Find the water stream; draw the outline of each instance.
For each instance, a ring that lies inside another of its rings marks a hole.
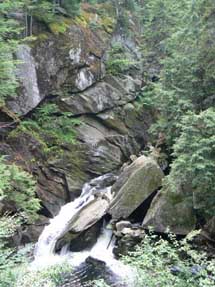
[[[69,249],[69,244],[65,245],[58,254],[55,251],[56,245],[59,239],[68,232],[68,228],[73,220],[76,220],[76,217],[79,212],[94,200],[98,193],[104,195],[111,200],[112,199],[111,186],[116,178],[111,174],[107,174],[92,180],[84,185],[80,197],[62,207],[58,215],[51,219],[49,225],[45,227],[36,245],[35,252],[35,259],[31,267],[37,269],[42,268],[62,262],[66,260],[73,266],[77,267],[84,263],[86,259],[90,257],[105,263],[108,269],[119,277],[124,278],[128,277],[132,272],[129,267],[126,266],[114,258],[113,250],[115,243],[115,239],[112,231],[104,221],[103,227],[95,245],[90,249],[83,250],[79,252],[71,252]]]

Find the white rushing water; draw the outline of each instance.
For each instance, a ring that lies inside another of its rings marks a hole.
[[[34,265],[39,267],[41,265],[47,265],[52,264],[59,260],[59,256],[54,253],[57,242],[68,230],[69,225],[76,216],[78,212],[95,199],[95,195],[97,191],[101,193],[105,193],[106,196],[111,199],[111,186],[104,186],[104,181],[108,185],[108,180],[114,176],[110,174],[106,174],[92,180],[84,185],[80,197],[62,207],[58,215],[51,219],[49,225],[45,227],[36,245],[35,252],[35,258]],[[61,257],[66,256],[66,246],[61,252]]]
[[[65,261],[69,262],[73,266],[78,266],[86,260],[89,256],[104,262],[111,270],[115,274],[123,278],[130,277],[132,272],[130,268],[126,266],[114,258],[113,250],[115,243],[115,239],[111,228],[108,228],[105,223],[95,245],[90,249],[77,252],[69,252],[69,245],[65,245],[61,250],[60,254],[55,254],[55,247],[58,241],[68,230],[68,226],[72,220],[80,210],[94,199],[96,190],[104,193],[111,198],[111,187],[107,186],[111,175],[107,174],[99,177],[85,184],[82,190],[80,197],[62,207],[58,215],[50,220],[50,224],[45,227],[39,239],[35,249],[35,259],[31,267],[34,269],[42,268]],[[106,181],[105,185],[102,184]]]

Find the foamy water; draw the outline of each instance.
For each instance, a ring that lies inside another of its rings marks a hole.
[[[72,221],[76,219],[76,214],[83,208],[92,201],[95,200],[94,192],[101,189],[103,193],[111,199],[112,197],[110,186],[101,188],[101,183],[111,175],[107,174],[99,177],[84,185],[80,197],[73,201],[63,206],[57,216],[50,220],[50,224],[45,227],[39,239],[35,249],[35,259],[31,266],[32,269],[40,269],[66,261],[70,263],[72,266],[76,267],[82,264],[89,256],[99,260],[105,262],[107,267],[115,274],[124,279],[131,278],[133,277],[133,270],[114,258],[113,249],[115,245],[115,239],[113,235],[113,231],[105,223],[95,244],[91,249],[83,250],[79,252],[73,252],[69,251],[69,245],[65,245],[61,250],[59,254],[55,254],[55,248],[58,240],[68,231],[68,227]],[[132,284],[128,285],[132,287]]]

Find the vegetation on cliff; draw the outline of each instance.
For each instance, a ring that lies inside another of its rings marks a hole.
[[[15,36],[20,32],[19,28],[16,21],[14,19],[6,17],[7,14],[19,8],[20,6],[19,1],[1,1],[0,4],[0,107],[4,104],[4,100],[9,96],[16,96],[16,89],[18,85],[16,77],[14,73],[16,62],[13,58],[13,54],[17,47],[18,42]]]
[[[215,72],[214,65],[214,24],[215,2],[210,0],[180,1],[165,1],[156,0],[152,1],[144,1],[143,23],[143,50],[145,54],[143,58],[143,65],[146,85],[143,89],[141,98],[143,105],[150,106],[157,111],[157,121],[150,127],[156,144],[168,151],[172,158],[172,167],[168,181],[173,190],[183,190],[184,185],[191,186],[190,190],[195,200],[192,205],[203,214],[207,211],[213,215],[215,211],[214,206],[214,183],[215,165],[214,156],[215,152],[214,137],[215,116],[214,103]],[[154,68],[153,72],[150,66]]]
[[[111,0],[107,1],[97,0],[82,1],[78,0],[20,0],[0,0],[0,109],[3,110],[8,99],[16,96],[19,91],[19,85],[16,75],[16,69],[18,62],[15,58],[15,53],[19,44],[28,40],[32,44],[36,21],[56,37],[65,32],[71,23],[79,26],[84,30],[90,29],[94,32],[102,27],[109,36],[118,28],[124,37],[129,37],[134,34],[142,55],[140,61],[142,76],[142,88],[139,92],[139,109],[148,108],[154,111],[156,119],[150,128],[152,144],[159,150],[167,154],[170,164],[169,173],[164,180],[163,191],[168,190],[175,194],[179,193],[189,198],[191,207],[204,223],[215,214],[215,67],[214,63],[215,53],[215,4],[214,0]],[[152,237],[146,237],[143,244],[127,258],[128,262],[139,270],[139,286],[145,284],[150,287],[161,286],[214,286],[214,272],[213,261],[209,262],[206,256],[193,251],[186,240],[179,243],[171,236],[170,243],[152,235]],[[26,258],[11,247],[10,240],[16,234],[23,223],[29,224],[36,219],[40,206],[36,193],[36,182],[32,175],[14,164],[11,158],[0,158],[0,271],[0,287],[10,287],[15,284],[16,272],[15,268]],[[16,129],[10,133],[10,138],[19,136],[23,133],[33,134],[40,144],[45,155],[60,154],[62,145],[74,144],[75,133],[73,128],[81,123],[69,113],[60,111],[56,104],[43,104],[23,120]],[[120,77],[134,69],[137,63],[132,62],[121,43],[115,42],[107,53],[106,72],[113,76]],[[59,283],[44,272],[41,280],[53,280],[55,284]],[[26,284],[33,284],[37,274],[30,279],[26,277]],[[80,11],[83,3],[91,8],[87,12]],[[106,15],[105,10],[100,5],[109,5],[110,14]],[[81,156],[72,154],[71,161],[80,160]],[[37,39],[47,38],[46,33],[41,33]],[[91,59],[101,57],[92,53]],[[195,266],[194,275],[190,270]],[[10,116],[10,110],[5,113]]]

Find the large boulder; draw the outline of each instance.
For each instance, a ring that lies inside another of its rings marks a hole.
[[[202,236],[211,241],[215,243],[215,216],[211,217],[213,218],[210,218],[204,226],[201,235],[202,233]]]
[[[137,207],[147,199],[161,184],[163,176],[163,172],[157,164],[151,157],[141,156],[134,161],[130,166],[126,167],[115,184],[112,186],[112,191],[115,195],[111,204],[109,211],[113,218],[114,219],[126,218],[133,213]]]
[[[143,227],[147,228],[151,227],[157,232],[167,232],[167,229],[172,232],[179,235],[186,235],[195,228],[196,220],[192,204],[192,196],[185,196],[180,194],[175,194],[167,190],[166,191],[162,191],[158,193],[152,202],[151,206],[146,215],[143,222]]]
[[[104,198],[100,197],[101,198],[96,198],[88,204],[77,213],[72,219],[72,220],[69,225],[68,230],[73,233],[76,234],[88,229],[90,227],[100,220],[105,214],[109,206],[110,200],[108,197]]]
[[[117,239],[117,243],[113,250],[115,255],[118,256],[129,254],[127,253],[132,250],[136,244],[141,242],[143,239],[145,235],[145,233],[144,229],[140,226],[136,224],[131,224],[131,222],[127,221],[119,221],[121,222],[117,222],[115,228],[116,228],[115,232],[114,232]]]
[[[44,97],[44,95],[41,95],[38,84],[36,68],[36,63],[34,58],[32,54],[32,50],[29,46],[25,45],[20,45],[16,53],[17,60],[20,62],[17,68],[17,76],[20,82],[20,88],[17,97],[11,98],[8,102],[8,107],[14,112],[21,115],[25,115],[26,114],[37,106],[41,101]]]

